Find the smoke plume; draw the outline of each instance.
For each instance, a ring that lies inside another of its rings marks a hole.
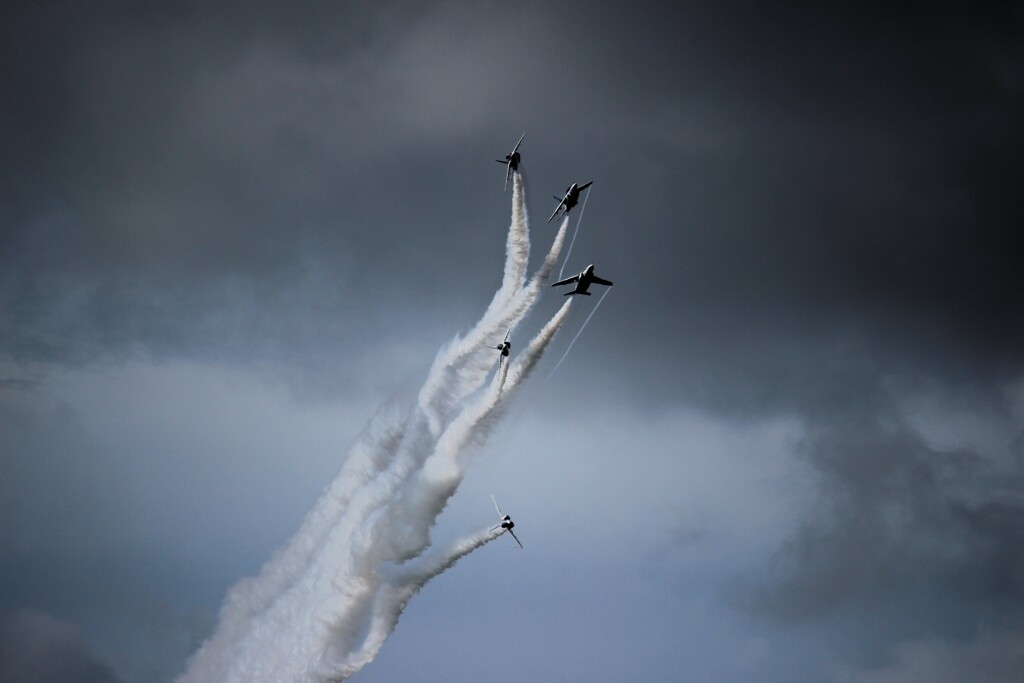
[[[466,464],[461,456],[469,447],[482,445],[510,397],[529,375],[568,314],[572,299],[565,303],[518,355],[502,360],[488,382],[498,357],[493,345],[515,328],[533,307],[559,256],[569,222],[563,219],[552,246],[537,271],[528,277],[529,233],[522,177],[516,172],[502,283],[478,323],[440,349],[413,406],[403,409],[390,405],[381,408],[357,439],[339,473],[307,515],[296,535],[265,564],[258,576],[241,580],[228,591],[215,632],[197,651],[177,683],[323,682],[344,680],[372,661],[396,625],[408,601],[429,581],[470,552],[500,535],[505,530],[478,531],[439,549],[432,549],[430,531],[463,479]]]

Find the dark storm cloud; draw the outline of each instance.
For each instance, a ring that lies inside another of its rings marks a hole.
[[[1007,471],[987,458],[965,450],[945,451],[929,446],[922,437],[899,418],[899,407],[887,401],[884,405],[852,406],[843,412],[830,407],[826,419],[811,423],[800,451],[820,477],[814,507],[777,558],[775,583],[757,596],[761,608],[796,619],[834,616],[839,610],[866,606],[906,609],[908,599],[927,621],[935,616],[928,607],[917,603],[926,596],[941,595],[941,611],[970,615],[961,625],[974,625],[978,619],[1002,619],[1018,613],[1024,601],[1024,502],[1018,496],[1024,474],[1016,463]]]
[[[728,16],[741,51],[754,51],[766,61],[746,72],[766,77],[760,85],[748,79],[750,112],[736,114],[737,133],[745,143],[728,162],[728,172],[699,179],[707,191],[679,210],[683,282],[674,334],[655,335],[697,361],[669,377],[693,400],[736,415],[765,411],[799,414],[808,431],[800,452],[820,479],[817,504],[780,554],[775,581],[754,601],[775,614],[815,620],[857,606],[913,603],[920,623],[946,610],[964,616],[963,624],[1012,615],[1024,599],[1021,581],[1024,508],[1014,493],[1022,481],[1019,466],[1010,473],[970,449],[950,451],[928,445],[919,428],[904,423],[894,382],[935,381],[942,391],[979,397],[973,409],[1001,416],[1012,413],[1006,391],[1021,376],[1024,342],[1017,228],[1024,211],[1016,186],[1024,175],[1019,117],[1024,113],[1020,10],[859,16],[824,15],[812,8],[787,28],[765,17]],[[1021,427],[1004,425],[1008,441]]]
[[[1017,234],[1024,223],[1024,16],[1018,4],[878,7],[731,3],[664,5],[486,3],[426,8],[343,3],[113,3],[3,5],[0,32],[0,275],[0,391],[21,390],[58,365],[171,357],[289,369],[303,387],[328,394],[360,393],[369,381],[391,382],[400,364],[421,368],[446,333],[483,305],[508,214],[497,159],[525,128],[524,166],[535,239],[544,242],[551,195],[573,181],[595,180],[568,272],[593,261],[616,285],[560,380],[629,406],[630,419],[689,405],[731,419],[793,418],[808,430],[798,453],[820,484],[815,501],[746,607],[780,620],[817,623],[854,606],[908,606],[915,636],[930,613],[947,634],[1022,605],[1021,442],[1012,468],[972,445],[940,447],[905,416],[910,392],[967,397],[956,411],[993,415],[1006,442],[1022,432],[1009,394],[1024,370],[1024,280]],[[43,440],[10,461],[33,491],[58,443]],[[71,489],[67,495],[102,517],[112,506]],[[41,538],[27,527],[3,533],[21,543]],[[34,440],[48,429],[28,416]]]
[[[472,195],[477,183],[453,187],[465,143],[446,144],[460,121],[463,134],[490,118],[547,119],[554,131],[532,133],[526,163],[546,189],[566,173],[589,172],[599,180],[581,258],[608,263],[646,304],[641,319],[621,308],[615,328],[646,330],[655,350],[640,382],[673,393],[656,370],[663,358],[702,357],[683,377],[741,366],[744,377],[718,383],[724,402],[743,401],[760,374],[770,383],[792,369],[787,348],[803,339],[855,329],[894,363],[922,364],[927,372],[999,373],[1019,367],[1021,328],[1013,226],[1022,212],[1015,182],[1021,175],[1019,10],[953,8],[930,11],[803,8],[766,14],[744,4],[621,12],[603,5],[505,11],[500,5],[413,12],[387,5],[371,12],[312,4],[293,8],[111,3],[79,14],[54,8],[14,10],[4,81],[5,120],[20,131],[4,164],[6,347],[18,355],[58,356],[133,341],[162,350],[197,344],[204,322],[251,298],[264,309],[268,293],[291,287],[295,295],[327,297],[322,306],[352,319],[351,290],[396,290],[369,262],[445,279],[425,267],[453,231],[480,239],[476,225],[421,226],[408,207],[430,207],[430,222],[439,221],[441,202]],[[308,282],[310,259],[331,269],[324,281]],[[707,393],[707,382],[684,383],[692,394]],[[222,296],[231,277],[241,291]],[[609,243],[627,247],[611,256]]]
[[[251,356],[274,354],[273,348],[294,343],[311,304],[321,320],[353,319],[371,278],[377,291],[395,290],[395,279],[383,276],[382,243],[407,260],[417,249],[394,234],[411,220],[407,212],[396,217],[390,194],[349,202],[344,198],[395,187],[373,176],[372,152],[388,158],[387,136],[365,131],[377,108],[366,104],[375,86],[373,65],[417,12],[384,11],[356,16],[321,16],[325,10],[299,6],[294,13],[198,5],[124,5],[115,2],[85,11],[52,6],[11,8],[3,83],[5,127],[20,134],[7,137],[3,169],[3,349],[15,359],[81,363],[99,356],[224,352]],[[323,331],[328,340],[362,337],[359,322]],[[268,337],[275,338],[269,348],[249,349],[245,340]],[[351,165],[327,162],[331,154]],[[429,283],[406,295],[430,291]],[[374,211],[385,225],[371,223]]]
[[[772,573],[746,604],[762,614],[815,623],[854,611],[899,612],[902,628],[966,634],[979,620],[1012,621],[1022,602],[1024,508],[1015,493],[1023,477],[969,448],[939,449],[901,417],[905,398],[892,385],[932,381],[940,392],[977,397],[965,410],[1006,417],[1014,412],[1006,392],[1022,375],[1024,328],[1017,234],[1024,210],[1017,187],[1024,176],[1024,139],[1017,121],[1024,115],[1020,12],[1016,9],[882,14],[809,8],[791,13],[709,12],[696,19],[716,28],[717,48],[686,43],[672,55],[683,61],[698,54],[715,67],[704,80],[685,67],[679,80],[694,89],[665,96],[679,103],[679,145],[641,145],[616,160],[612,184],[633,194],[620,207],[597,195],[610,230],[601,238],[632,247],[613,255],[620,270],[644,275],[617,279],[616,295],[643,298],[644,307],[608,307],[602,337],[642,332],[643,346],[627,356],[634,380],[643,378],[638,400],[645,410],[664,410],[666,399],[690,402],[742,419],[753,414],[798,415],[808,431],[799,452],[820,482],[816,501],[777,557]],[[590,347],[617,364],[635,343],[591,339]],[[693,123],[711,134],[699,145],[683,129]],[[1007,441],[1022,428],[1010,418],[1001,425]],[[618,380],[627,392],[631,380],[590,375],[595,385]],[[701,99],[717,119],[687,101]]]
[[[513,58],[514,35],[486,36],[487,10],[329,9],[321,3],[281,8],[113,3],[80,11],[48,7],[13,10],[3,89],[5,122],[25,134],[11,138],[3,169],[3,348],[15,360],[82,363],[99,356],[199,354],[265,358],[300,343],[310,358],[328,348],[367,346],[370,328],[388,325],[365,304],[370,297],[411,309],[462,305],[468,275],[479,271],[472,261],[438,270],[434,260],[458,244],[471,253],[491,243],[478,207],[458,214],[450,207],[475,195],[477,184],[464,183],[469,168],[439,154],[441,148],[460,152],[465,136],[502,107],[507,95],[497,77]],[[474,160],[489,159],[496,150],[475,150]],[[339,364],[330,354],[322,365]]]
[[[1022,340],[1021,279],[1015,226],[1024,212],[1016,186],[1024,175],[1021,129],[1015,123],[1024,111],[1024,91],[1019,80],[1009,83],[999,74],[1007,62],[1021,64],[1019,15],[963,16],[940,12],[927,18],[825,15],[820,7],[797,15],[729,14],[722,33],[736,51],[725,50],[725,73],[742,77],[727,85],[698,84],[698,96],[712,91],[725,118],[726,141],[711,150],[660,152],[652,179],[662,181],[633,203],[640,216],[636,258],[657,281],[644,280],[643,295],[663,316],[652,324],[647,307],[630,317],[628,329],[647,328],[660,352],[649,356],[654,365],[672,349],[700,360],[701,367],[678,375],[697,394],[726,394],[720,403],[728,410],[758,393],[760,406],[785,401],[806,386],[803,375],[820,373],[822,347],[853,334],[877,360],[876,372],[917,371],[958,381],[999,377],[1020,372]],[[675,248],[652,248],[664,238]],[[643,231],[653,223],[659,235]],[[778,381],[793,372],[795,381]]]

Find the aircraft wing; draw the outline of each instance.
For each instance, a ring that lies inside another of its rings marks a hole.
[[[585,184],[581,186],[578,186],[578,190],[581,191],[587,188],[592,185],[593,181],[590,181]]]
[[[507,529],[508,533],[510,533],[520,547],[523,550],[523,546],[521,542],[511,529]]]
[[[505,160],[496,160],[496,162],[501,164],[506,165],[506,175],[504,188],[507,192],[507,184],[512,172],[510,158]]]
[[[579,274],[574,276],[570,277],[560,281],[556,282],[551,285],[552,287],[557,286],[568,284],[575,282],[579,280]]]
[[[612,286],[613,284],[612,282],[601,278],[596,276],[592,276],[592,282],[601,285]]]
[[[553,213],[549,218],[547,222],[549,223],[558,213],[563,207],[565,203],[565,199],[563,198],[558,205]]]
[[[516,144],[511,154],[515,154],[522,141],[525,136],[525,130]]]

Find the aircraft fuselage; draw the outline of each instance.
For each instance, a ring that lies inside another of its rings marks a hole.
[[[566,296],[579,295],[590,296],[589,286],[595,283],[607,286],[611,286],[612,282],[599,277],[594,274],[594,266],[592,263],[583,271],[577,275],[555,283],[551,286],[556,286],[575,283],[575,288],[571,291],[566,293]]]
[[[563,203],[566,211],[574,207],[578,202],[579,195],[580,191],[577,185],[574,183],[568,187]]]

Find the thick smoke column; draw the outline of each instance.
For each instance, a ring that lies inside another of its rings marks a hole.
[[[344,658],[339,668],[340,677],[345,678],[354,673],[373,660],[396,625],[401,614],[409,600],[431,579],[454,565],[461,558],[477,548],[499,536],[505,531],[499,528],[495,530],[486,529],[456,541],[442,551],[385,580],[376,593],[368,632],[361,647]]]
[[[372,661],[395,626],[409,599],[428,581],[474,549],[499,536],[502,530],[479,532],[431,552],[430,530],[463,479],[465,464],[460,456],[470,446],[482,444],[502,412],[504,404],[529,375],[566,317],[572,300],[567,301],[519,355],[502,364],[485,387],[496,358],[486,347],[520,322],[533,307],[558,258],[569,223],[565,218],[545,259],[536,272],[528,278],[529,232],[521,175],[514,176],[513,207],[502,283],[480,320],[464,334],[454,338],[438,352],[414,405],[403,410],[391,405],[381,408],[358,438],[340,472],[307,515],[295,536],[264,566],[257,577],[243,579],[228,591],[216,630],[193,657],[178,683],[306,682],[341,681]]]

